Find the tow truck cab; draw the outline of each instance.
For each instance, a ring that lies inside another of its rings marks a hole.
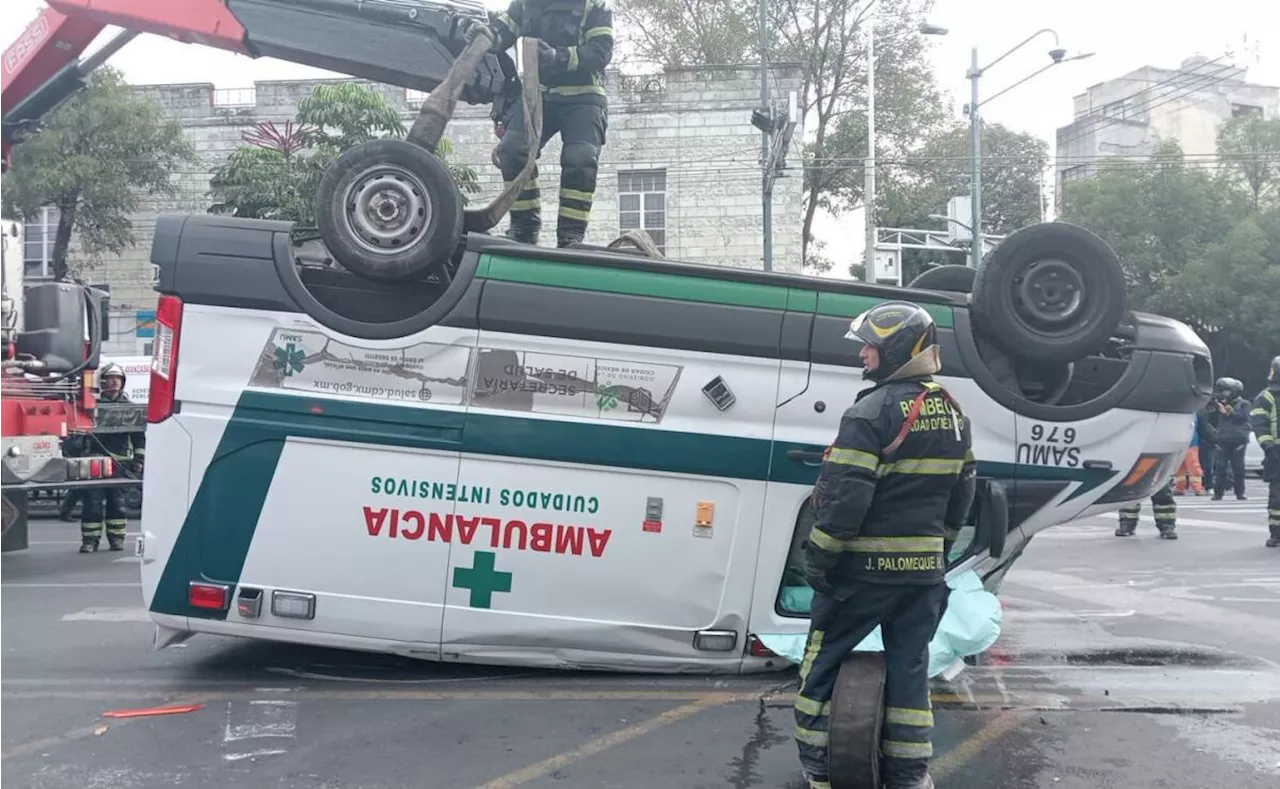
[[[948,560],[952,572],[975,569],[993,591],[1035,531],[1148,496],[1172,474],[1188,444],[1193,414],[1211,391],[1212,373],[1207,347],[1185,325],[1157,316],[1129,312],[1103,349],[1061,367],[1017,370],[976,329],[967,295],[655,260],[601,248],[549,250],[473,234],[438,276],[393,286],[359,279],[324,258],[299,257],[286,223],[198,215],[160,217],[152,252],[160,296],[149,406],[149,483],[144,491],[142,569],[145,599],[165,643],[201,631],[399,653],[437,660],[662,671],[750,671],[778,665],[748,650],[751,633],[801,633],[807,628],[808,591],[796,569],[808,526],[804,516],[819,457],[862,382],[856,345],[844,339],[851,318],[879,301],[904,298],[923,304],[937,321],[944,382],[972,417],[982,490],[970,524]]]

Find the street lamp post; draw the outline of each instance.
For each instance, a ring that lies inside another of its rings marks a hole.
[[[875,282],[875,254],[877,245],[875,215],[876,183],[875,79],[875,14],[873,10],[868,16],[867,55],[867,154],[864,164],[864,203],[865,219],[864,282]],[[917,29],[921,35],[945,36],[948,29],[923,22]]]
[[[1054,48],[1048,52],[1052,62],[1042,68],[992,96],[985,101],[993,100],[1049,69],[1062,63],[1091,57],[1093,53],[1085,53],[1067,57],[1066,50],[1060,48],[1056,30],[1045,28],[1034,33],[985,66],[980,66],[976,47],[971,50],[971,65],[966,75],[971,83],[971,97],[969,107],[969,115],[971,130],[971,152],[972,166],[970,190],[971,216],[970,220],[971,244],[971,265],[976,268],[982,260],[981,206],[981,119],[980,106],[983,102],[979,98],[979,79],[988,70],[1041,35],[1047,33],[1053,36]]]

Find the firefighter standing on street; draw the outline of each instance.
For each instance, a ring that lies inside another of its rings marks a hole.
[[[104,525],[110,551],[123,551],[128,518],[123,505],[123,490],[119,487],[96,487],[85,489],[81,518],[81,553],[97,552]],[[86,436],[91,450],[85,454],[111,454],[115,477],[140,475],[145,454],[145,433],[141,431]],[[100,392],[99,400],[108,403],[130,403],[124,391],[126,380],[123,370],[118,364],[108,363],[99,370]],[[133,466],[127,472],[125,466]]]
[[[1280,355],[1271,360],[1268,378],[1268,386],[1253,399],[1251,414],[1252,429],[1264,454],[1264,478],[1268,483],[1268,516],[1269,536],[1266,547],[1280,547],[1280,420],[1278,416],[1280,396]]]
[[[811,787],[829,787],[828,744],[830,701],[843,659],[877,627],[881,625],[886,661],[882,745],[884,789],[925,789],[934,786],[928,772],[933,721],[928,688],[928,647],[944,611],[949,590],[944,581],[946,554],[966,519],[974,497],[975,471],[969,423],[949,394],[930,377],[941,369],[935,326],[928,312],[911,302],[887,302],[854,319],[846,338],[862,342],[863,376],[877,383],[858,394],[855,404],[844,413],[835,442],[826,451],[813,497],[817,517],[805,549],[805,576],[814,590],[810,629],[800,671],[801,685],[795,700],[796,736],[802,768]]]
[[[1155,523],[1161,538],[1173,540],[1177,539],[1176,524],[1177,504],[1172,492],[1173,482],[1171,480],[1150,497]],[[1134,535],[1137,526],[1141,507],[1141,500],[1126,505],[1119,510],[1119,525],[1115,532],[1115,536],[1124,537]]]
[[[491,16],[490,27],[495,37],[493,52],[509,50],[519,37],[539,38],[539,70],[543,103],[542,132],[535,158],[553,135],[559,132],[562,144],[557,245],[561,247],[584,241],[596,186],[599,156],[607,137],[607,100],[603,82],[604,71],[612,59],[614,45],[612,12],[604,0],[513,0],[506,11]],[[504,128],[496,156],[505,181],[511,182],[523,168],[532,147],[524,132],[523,101],[508,102],[509,109],[499,121]],[[541,227],[540,194],[536,169],[510,209],[510,237],[522,243],[536,244]],[[473,20],[462,20],[456,31],[466,43],[474,39],[481,26]]]
[[[1238,500],[1246,500],[1245,489],[1246,479],[1244,463],[1244,456],[1251,430],[1251,403],[1243,397],[1243,384],[1236,378],[1220,378],[1215,384],[1214,400],[1210,404],[1220,415],[1217,425],[1218,456],[1216,461],[1213,500],[1221,500],[1225,490],[1228,469],[1233,476],[1234,492]]]

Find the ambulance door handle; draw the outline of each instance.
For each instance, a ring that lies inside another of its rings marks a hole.
[[[787,459],[809,466],[815,467],[820,466],[823,459],[823,451],[819,450],[805,450],[793,449],[786,452]]]
[[[1089,460],[1085,460],[1082,464],[1084,468],[1092,470],[1110,470],[1113,468],[1113,464],[1107,460],[1102,460],[1093,459]]]

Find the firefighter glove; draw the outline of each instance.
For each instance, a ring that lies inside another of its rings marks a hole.
[[[556,65],[562,62],[561,51],[557,48],[553,47],[542,40],[539,40],[538,49],[539,68],[548,68]],[[565,53],[564,61],[567,61],[567,53]]]

